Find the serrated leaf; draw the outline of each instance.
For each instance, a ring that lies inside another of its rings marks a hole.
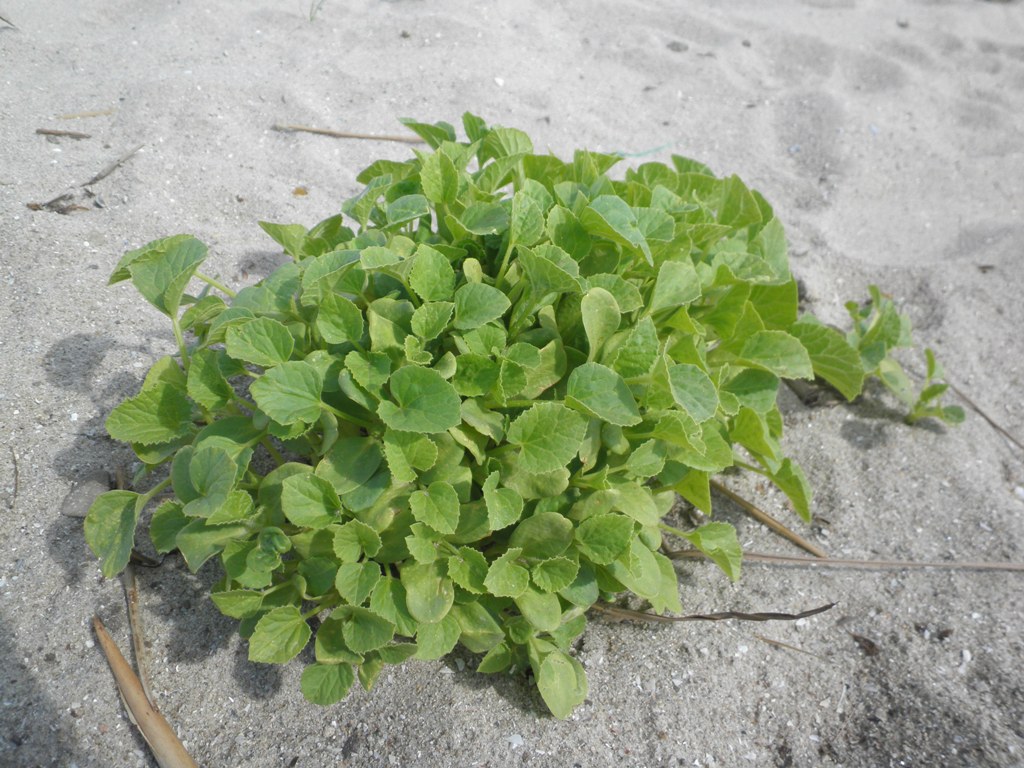
[[[443,562],[437,561],[429,564],[405,564],[401,570],[401,582],[406,592],[406,606],[410,615],[418,622],[429,624],[441,621],[451,608],[454,601],[454,585],[447,575],[447,570]]]
[[[428,433],[441,433],[461,423],[460,407],[461,401],[454,387],[434,370],[415,366],[404,366],[394,373],[389,380],[390,393],[395,402],[384,401],[379,404],[378,414],[388,427],[401,431]]]
[[[796,337],[809,354],[814,374],[827,381],[848,399],[852,400],[860,394],[864,381],[864,372],[861,366],[861,355],[850,345],[842,334],[809,317],[805,317],[789,327],[789,332]]]
[[[309,474],[299,474],[287,478],[282,482],[281,506],[285,515],[291,523],[303,528],[320,529],[338,521],[341,508],[341,503],[333,486],[327,481],[315,475]]]
[[[454,489],[448,482],[433,482],[426,491],[420,490],[413,492],[409,500],[410,508],[414,517],[418,520],[441,534],[453,534],[458,526],[460,506],[458,497]]]
[[[248,618],[257,614],[261,608],[264,597],[262,592],[251,590],[229,590],[210,593],[210,597],[221,613],[232,618],[241,619]]]
[[[518,521],[522,513],[524,504],[521,495],[511,488],[499,488],[500,473],[492,472],[483,484],[482,489],[488,517],[488,525],[492,531],[501,530]]]
[[[595,286],[589,289],[581,300],[581,318],[586,334],[588,342],[588,361],[593,361],[598,357],[608,339],[618,330],[621,317],[620,309],[613,295],[603,288]]]
[[[730,579],[734,581],[739,580],[742,557],[742,551],[733,526],[727,523],[717,522],[712,522],[703,525],[691,532],[686,533],[685,538],[723,570]]]
[[[454,326],[461,330],[472,330],[502,316],[510,308],[510,301],[504,293],[496,288],[483,283],[467,283],[458,289],[454,295],[455,313]]]
[[[653,259],[649,245],[638,227],[636,214],[622,198],[614,195],[602,195],[595,198],[580,215],[580,221],[589,233],[607,239],[640,252],[649,264],[653,264]]]
[[[223,353],[208,348],[196,350],[191,356],[187,382],[187,394],[199,405],[209,410],[217,410],[224,407],[234,396],[234,391],[221,370],[219,361]]]
[[[421,340],[428,341],[434,339],[442,333],[451,321],[455,307],[454,302],[440,301],[426,303],[417,308],[412,316],[411,325],[413,331]]]
[[[742,347],[740,358],[743,363],[771,372],[783,378],[798,379],[811,379],[814,375],[811,360],[807,351],[795,337],[783,331],[759,331],[751,336]]]
[[[529,571],[521,565],[515,562],[522,554],[521,549],[511,548],[491,563],[484,583],[488,591],[495,596],[515,598],[524,593],[529,586]]]
[[[550,402],[538,402],[512,422],[507,433],[507,442],[520,448],[519,462],[524,470],[531,473],[547,473],[563,468],[574,458],[582,443],[587,427],[586,417],[559,404]]]
[[[140,512],[137,503],[141,497],[138,493],[122,490],[107,491],[97,497],[90,507],[84,522],[86,541],[93,552],[101,561],[101,569],[105,577],[112,578],[123,570],[129,560],[134,541],[134,536]]]
[[[467,232],[477,235],[495,235],[503,232],[509,228],[509,215],[505,207],[496,203],[477,202],[470,205],[458,218],[458,222]]]
[[[159,310],[170,317],[177,315],[183,293],[198,267],[206,257],[207,249],[203,243],[191,236],[178,236],[152,242],[135,253],[126,267],[136,288],[144,298]],[[120,271],[115,271],[114,276],[118,275]]]
[[[334,552],[342,562],[357,562],[364,554],[370,558],[377,554],[382,545],[381,538],[375,530],[365,523],[359,520],[350,520],[336,529],[334,534],[333,545]]]
[[[579,571],[579,565],[576,561],[563,556],[560,556],[540,561],[532,567],[530,572],[532,581],[541,591],[550,592],[557,592],[563,590],[573,583]]]
[[[154,512],[150,521],[149,528],[150,538],[156,552],[161,553],[167,553],[176,548],[176,539],[178,532],[188,524],[189,518],[183,514],[181,503],[169,500],[161,504]]]
[[[633,534],[633,521],[626,516],[612,513],[595,515],[584,520],[575,530],[575,539],[580,552],[593,563],[599,565],[607,565],[617,559],[628,547]]]
[[[304,361],[293,361],[283,363],[267,371],[258,379],[251,384],[250,392],[260,409],[275,422],[284,425],[315,422],[319,418],[322,407],[321,397],[322,381],[320,373],[315,367]]]
[[[695,365],[685,364],[674,364],[667,368],[669,387],[673,398],[697,423],[705,421],[715,415],[719,401],[717,388],[705,372]]]
[[[347,342],[361,343],[366,328],[362,311],[349,299],[334,292],[330,292],[323,295],[318,305],[316,320],[316,327],[323,339],[330,344],[339,344]]]
[[[294,339],[285,325],[271,318],[261,317],[242,324],[230,326],[226,331],[225,344],[228,355],[237,360],[242,360],[266,368],[288,361],[294,349]]]
[[[344,699],[347,695],[355,680],[355,676],[351,666],[347,663],[333,664],[326,664],[314,663],[304,669],[301,678],[301,690],[304,696],[309,702],[323,706],[330,706]]]
[[[631,426],[639,423],[641,419],[639,409],[631,392],[623,378],[613,370],[599,363],[589,362],[575,368],[568,378],[566,396],[566,404],[588,415],[619,426]]]
[[[298,608],[294,606],[283,606],[270,611],[262,617],[256,625],[255,630],[249,641],[249,650],[248,657],[250,661],[282,664],[288,662],[300,653],[307,644],[312,634],[311,629],[303,618]]]
[[[350,609],[349,617],[343,626],[343,635],[347,645],[355,653],[364,654],[377,649],[391,641],[395,633],[395,626],[390,622],[367,609],[358,607]]]
[[[691,261],[687,258],[680,261],[666,261],[659,268],[658,274],[649,307],[649,311],[653,313],[668,309],[674,309],[688,304],[699,298],[701,294],[700,279]]]
[[[454,649],[461,634],[461,628],[456,618],[450,612],[439,622],[421,625],[416,636],[417,649],[415,655],[418,660],[434,660],[442,657]]]
[[[338,440],[327,455],[320,461],[315,470],[316,475],[328,481],[340,495],[351,492],[366,483],[377,471],[383,460],[380,446],[375,439],[367,437],[345,437]]]
[[[588,687],[585,673],[578,661],[559,651],[554,651],[547,656],[541,664],[537,680],[538,689],[550,711],[559,719],[567,719],[575,707],[583,703],[588,693]]]
[[[489,565],[485,557],[478,550],[464,546],[459,548],[457,554],[450,556],[447,560],[448,575],[459,587],[475,594],[483,594],[486,590],[484,582],[488,572]]]
[[[117,440],[148,445],[170,442],[187,434],[191,428],[192,406],[183,390],[178,387],[165,383],[158,383],[144,389],[137,395],[124,401],[113,409],[106,421],[106,428],[111,437]]]
[[[536,513],[522,521],[513,532],[509,540],[509,546],[520,549],[525,557],[540,559],[549,559],[562,554],[573,543],[573,523],[559,512],[536,512]]]

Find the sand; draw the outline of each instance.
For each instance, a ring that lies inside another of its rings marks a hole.
[[[265,276],[282,258],[256,221],[316,223],[359,189],[354,176],[375,157],[407,158],[408,145],[274,132],[278,121],[385,135],[401,131],[397,117],[456,121],[465,109],[530,132],[538,146],[565,156],[578,146],[628,153],[630,164],[685,154],[761,189],[788,228],[793,269],[805,284],[811,309],[828,322],[844,322],[843,301],[865,297],[867,284],[882,284],[913,320],[918,341],[935,349],[954,382],[1018,440],[1024,435],[1024,218],[1024,5],[975,0],[715,2],[425,2],[258,0],[237,3],[0,0],[0,62],[0,588],[0,764],[7,766],[155,766],[124,712],[88,622],[98,612],[125,649],[128,636],[120,583],[103,579],[80,534],[81,520],[60,515],[60,503],[77,478],[131,460],[102,430],[108,410],[135,390],[151,362],[174,349],[170,329],[130,288],[105,284],[123,250],[178,231],[193,233],[211,246],[210,271],[238,287]],[[254,667],[232,625],[205,597],[213,570],[194,576],[175,558],[139,577],[150,672],[158,702],[199,763],[208,766],[755,766],[1024,766],[1024,575],[979,572],[810,570],[749,565],[736,586],[707,565],[680,568],[686,610],[798,610],[837,600],[833,611],[795,624],[635,625],[593,621],[577,654],[589,673],[591,696],[567,722],[545,716],[536,692],[522,678],[477,676],[469,654],[391,669],[374,689],[326,710],[306,704],[297,689],[301,666]],[[739,474],[726,481],[837,557],[1024,561],[1024,455],[973,412],[961,427],[904,426],[891,399],[875,390],[855,405],[810,409],[786,394],[787,449],[802,462],[817,492],[814,524],[802,526],[772,491]],[[85,194],[79,187],[67,215],[30,208],[80,184],[141,143],[142,148]],[[790,546],[719,501],[750,550],[791,553]],[[84,139],[38,135],[38,127],[88,133]]]

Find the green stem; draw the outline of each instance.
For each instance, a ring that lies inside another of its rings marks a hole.
[[[136,512],[140,513],[151,500],[169,486],[171,485],[172,479],[169,477],[159,483],[147,492],[141,495],[136,502]]]
[[[178,318],[171,316],[173,330],[178,347],[184,369],[187,375],[189,367],[189,359],[188,352]]]
[[[269,437],[264,437],[260,440],[260,444],[266,449],[278,466],[285,464],[285,460],[281,454],[273,445]]]
[[[218,289],[229,297],[233,298],[238,294],[215,279],[200,272],[195,272],[194,276],[199,279]]]
[[[692,534],[664,523],[659,523],[659,528],[664,531],[685,539],[689,540]]]
[[[370,422],[344,412],[336,408],[325,402],[321,402],[321,407],[341,419],[365,428],[371,430],[375,429],[376,425]]]
[[[336,607],[341,604],[340,598],[329,596],[309,611],[302,614],[303,621],[308,621],[322,612]]]
[[[504,278],[510,263],[510,255],[515,244],[513,239],[510,237],[501,262],[498,273],[495,279],[495,285],[499,286]]]

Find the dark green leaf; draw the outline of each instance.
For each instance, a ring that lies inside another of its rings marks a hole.
[[[390,428],[402,431],[429,433],[440,433],[461,423],[460,407],[461,401],[454,387],[434,370],[413,366],[404,366],[392,375],[389,382],[391,395],[395,402],[382,401],[377,413]]]

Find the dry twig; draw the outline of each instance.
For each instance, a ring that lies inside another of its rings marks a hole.
[[[752,517],[772,530],[803,549],[820,558],[828,558],[827,553],[760,509],[750,502],[736,494],[717,481],[710,480],[711,487],[738,505]]]
[[[302,132],[338,138],[398,142],[402,143],[415,144],[425,143],[423,139],[416,136],[406,135],[376,135],[316,128],[307,126],[291,124],[275,124],[271,126],[273,130],[281,132]]]
[[[623,608],[611,604],[598,602],[593,605],[593,609],[621,620],[634,620],[661,623],[674,623],[696,621],[713,621],[736,620],[756,622],[777,621],[792,621],[816,615],[828,611],[837,604],[831,603],[795,614],[772,612],[760,612],[752,613],[729,611],[706,614],[694,614],[682,616],[666,616]]]
[[[108,662],[125,705],[150,748],[160,768],[198,768],[167,721],[153,706],[137,677],[106,630],[98,616],[93,616],[94,630]]]
[[[75,139],[87,139],[92,137],[91,134],[75,131],[57,129],[37,128],[35,133],[39,135],[58,137],[63,137]]]
[[[867,560],[828,558],[816,558],[744,552],[742,557],[745,562],[786,565],[848,568],[872,570],[927,569],[954,570],[975,570],[1013,572],[1024,572],[1024,563],[969,562],[917,561],[887,560]],[[665,556],[671,559],[705,559],[706,555],[696,550],[664,550]]]

